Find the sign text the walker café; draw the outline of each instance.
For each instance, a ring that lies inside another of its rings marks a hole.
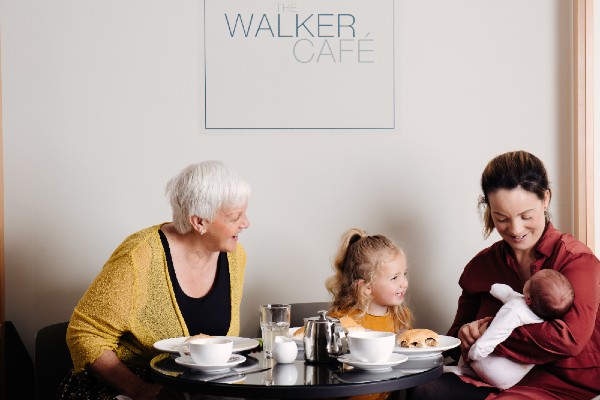
[[[205,129],[393,129],[395,125],[394,30],[394,0],[345,0],[341,1],[321,0],[304,0],[293,2],[253,0],[204,0],[203,16],[204,38]]]

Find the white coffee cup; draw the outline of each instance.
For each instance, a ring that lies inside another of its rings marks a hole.
[[[273,349],[273,357],[276,362],[281,364],[292,363],[296,359],[298,352],[297,344],[292,340],[288,338],[281,336],[276,336]]]
[[[394,349],[396,341],[396,336],[393,332],[370,331],[357,331],[348,333],[348,342],[351,354],[358,360],[362,362],[375,363],[388,361]]]
[[[197,338],[182,343],[179,347],[179,353],[183,356],[189,356],[192,358],[193,362],[199,365],[214,366],[226,365],[232,353],[233,345],[233,341],[228,339],[218,338]]]

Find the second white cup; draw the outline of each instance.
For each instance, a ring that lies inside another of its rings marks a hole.
[[[358,360],[362,362],[374,363],[387,361],[393,352],[395,345],[396,335],[391,332],[369,331],[355,331],[348,334],[348,342],[351,354]]]

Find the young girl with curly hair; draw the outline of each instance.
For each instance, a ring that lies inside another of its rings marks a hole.
[[[366,329],[398,333],[412,327],[412,313],[405,303],[405,295],[408,289],[407,260],[403,250],[390,239],[382,235],[368,235],[362,230],[354,228],[344,232],[334,263],[335,275],[327,279],[326,288],[333,296],[330,315],[337,318],[350,317]],[[389,398],[390,393],[378,393],[370,395],[352,397],[352,399],[382,400]]]
[[[412,314],[405,302],[405,295],[408,288],[407,267],[406,257],[402,249],[391,240],[383,235],[368,235],[360,229],[355,228],[347,230],[344,234],[333,265],[336,274],[326,281],[326,287],[333,296],[331,315],[336,317],[349,316],[365,328],[373,330],[388,331],[398,333],[412,327]]]

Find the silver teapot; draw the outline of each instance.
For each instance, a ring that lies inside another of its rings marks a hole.
[[[335,318],[327,316],[327,310],[321,310],[318,317],[306,318],[304,326],[304,357],[307,362],[316,363],[335,362],[337,357],[347,352],[348,348],[347,342],[344,330],[339,320]]]

